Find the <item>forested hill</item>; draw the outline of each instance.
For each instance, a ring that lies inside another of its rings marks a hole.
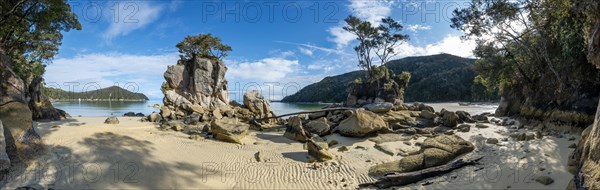
[[[482,85],[473,83],[476,75],[474,68],[475,59],[464,58],[448,54],[439,54],[427,56],[409,57],[388,62],[386,66],[396,74],[406,71],[411,73],[412,77],[405,92],[405,102],[417,101],[424,102],[468,101],[496,101],[500,97],[495,93],[486,93],[485,89]],[[347,94],[346,89],[348,84],[355,79],[364,76],[363,71],[355,71],[339,75],[327,77],[319,82],[309,85],[292,95],[286,97],[281,100],[284,102],[340,102],[345,101]]]
[[[141,93],[134,93],[120,87],[116,86],[85,92],[71,92],[65,91],[61,89],[51,88],[44,88],[45,94],[51,99],[57,101],[78,101],[76,100],[94,101],[145,101],[149,100],[147,96]]]

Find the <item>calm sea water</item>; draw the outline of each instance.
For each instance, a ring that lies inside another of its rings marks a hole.
[[[162,100],[151,100],[144,102],[110,102],[106,101],[90,102],[83,101],[79,102],[53,102],[53,105],[57,108],[64,110],[72,116],[121,116],[128,112],[142,113],[147,115],[155,111],[159,113],[159,109],[153,108],[152,105],[157,104],[162,105]],[[277,115],[308,110],[318,110],[327,104],[319,104],[303,103],[299,104],[291,103],[271,102],[271,110]]]
[[[106,101],[94,102],[54,102],[53,105],[57,108],[64,110],[72,116],[121,116],[125,113],[130,112],[141,113],[147,115],[155,111],[158,112],[159,110],[151,106],[157,104],[161,105],[163,101],[157,100],[151,100],[144,102],[110,102]],[[444,108],[450,111],[456,111],[460,110],[468,112],[472,114],[479,114],[485,112],[494,112],[498,105],[494,104],[477,105],[461,106],[457,103],[427,103],[427,105],[431,105],[436,111],[438,111]],[[271,102],[271,110],[277,115],[310,110],[317,110],[327,105],[328,104],[306,103],[293,103]]]

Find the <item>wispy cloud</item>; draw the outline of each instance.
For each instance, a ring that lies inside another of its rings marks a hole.
[[[157,20],[162,9],[160,5],[152,5],[148,2],[144,1],[134,1],[131,2],[120,4],[118,14],[114,15],[109,18],[108,17],[109,25],[106,31],[102,34],[102,38],[110,42],[114,38],[120,36],[124,36],[136,30],[140,29]]]
[[[322,51],[329,54],[336,54],[345,55],[349,54],[347,53],[342,50],[327,48],[309,44],[301,43],[290,42],[284,41],[275,41],[273,42],[280,43],[294,45],[300,46],[305,48],[309,48],[313,50],[317,50]]]
[[[431,30],[431,26],[427,25],[423,25],[416,24],[412,25],[407,25],[406,29],[412,32],[417,32],[421,30]]]
[[[303,54],[308,56],[312,56],[313,55],[313,51],[309,49],[301,47],[299,47],[298,50]]]

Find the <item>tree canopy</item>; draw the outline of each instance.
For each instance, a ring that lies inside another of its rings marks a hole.
[[[464,38],[477,40],[477,46],[474,53],[477,58],[476,69],[479,75],[475,81],[493,90],[499,90],[506,96],[517,97],[529,106],[547,109],[557,108],[570,110],[575,109],[589,109],[579,105],[585,99],[598,96],[600,84],[600,74],[586,61],[585,39],[584,41],[585,13],[578,8],[583,1],[571,0],[472,0],[469,6],[462,9],[455,9],[451,27],[465,32]],[[588,112],[594,109],[590,107]]]
[[[4,0],[0,2],[0,48],[14,60],[13,70],[22,78],[27,81],[42,75],[44,71],[44,65],[48,63],[57,53],[62,41],[62,31],[68,31],[72,29],[80,30],[81,26],[76,15],[72,12],[69,4],[64,0]]]
[[[206,34],[201,34],[194,36],[187,36],[180,42],[175,46],[179,49],[180,57],[187,59],[192,59],[198,57],[213,59],[221,59],[227,56],[228,52],[233,49],[229,46],[221,43],[221,39],[219,37],[215,37],[210,33]]]
[[[377,26],[368,21],[360,19],[351,15],[345,19],[346,25],[343,29],[355,35],[359,43],[354,49],[357,52],[358,64],[362,69],[366,70],[368,75],[374,74],[374,69],[377,65],[373,64],[374,60],[379,59],[381,65],[385,64],[391,58],[395,56],[399,53],[396,49],[398,46],[408,39],[408,36],[400,33],[403,28],[401,24],[390,17],[384,18],[381,20],[381,24]]]

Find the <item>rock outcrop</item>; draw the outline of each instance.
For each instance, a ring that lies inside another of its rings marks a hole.
[[[60,109],[54,108],[52,104],[49,99],[43,91],[43,87],[42,83],[43,79],[42,77],[38,77],[33,80],[29,86],[29,95],[30,97],[29,106],[32,112],[33,119],[39,121],[54,121],[68,118],[68,114],[64,111]]]
[[[10,102],[0,106],[0,121],[2,121],[4,129],[4,133],[6,144],[6,149],[11,161],[18,161],[31,158],[41,152],[44,148],[42,141],[40,137],[33,128],[32,114],[27,104],[20,102]]]
[[[459,156],[474,150],[474,145],[458,136],[454,135],[439,135],[439,136],[428,138],[422,144],[420,149],[417,154],[407,156],[399,160],[380,164],[374,166],[369,169],[369,174],[373,176],[382,176],[386,174],[398,172],[398,173],[415,171],[435,166],[443,165]]]
[[[590,132],[587,134],[583,134],[574,156],[575,160],[579,160],[579,166],[573,180],[573,188],[580,189],[596,189],[600,188],[600,101],[595,115],[595,120],[590,129],[585,130]],[[598,68],[600,69],[600,17],[591,23],[594,23],[588,32],[589,36],[587,36],[588,54],[588,60]]]
[[[176,65],[170,65],[164,75],[166,81],[163,85],[163,92],[165,96],[163,100],[164,105],[174,114],[176,118],[181,118],[186,115],[193,113],[202,113],[222,107],[228,106],[229,98],[227,87],[227,81],[225,75],[227,68],[223,62],[204,58],[198,58],[190,60],[181,58]]]

